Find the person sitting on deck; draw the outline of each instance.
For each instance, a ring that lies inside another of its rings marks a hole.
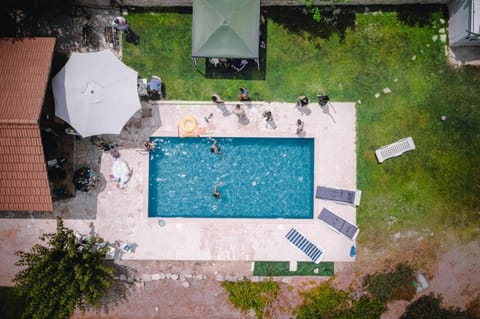
[[[297,106],[303,107],[308,105],[309,103],[309,98],[306,96],[299,96],[297,99]]]
[[[240,101],[249,101],[250,99],[248,95],[248,89],[244,87],[240,87],[242,88],[239,88],[240,93],[239,96]]]
[[[147,152],[152,150],[155,149],[156,145],[154,142],[146,141],[144,144],[144,150]]]
[[[214,93],[211,97],[212,102],[216,103],[217,104],[223,104],[224,102],[220,97],[219,95],[215,94]]]
[[[116,16],[118,17],[115,17],[112,23],[112,27],[116,30],[119,31],[128,32],[129,27],[127,22],[125,18],[121,16]]]
[[[321,93],[317,95],[319,105],[322,107],[323,107],[329,103],[330,98],[323,92],[321,92]]]
[[[156,94],[159,95],[161,94],[161,87],[162,85],[161,78],[157,76],[153,75],[150,80],[147,84],[147,93],[151,96]]]

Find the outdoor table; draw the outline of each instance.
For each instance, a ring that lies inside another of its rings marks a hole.
[[[75,185],[76,189],[82,191],[87,192],[94,188],[97,184],[97,178],[95,174],[94,170],[88,167],[83,167],[75,171],[73,178],[73,184]]]

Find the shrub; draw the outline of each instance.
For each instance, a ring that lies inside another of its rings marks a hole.
[[[300,294],[304,297],[303,303],[296,309],[297,317],[298,319],[321,318],[339,318],[351,304],[351,298],[345,291],[333,289],[330,285],[330,280],[310,290]]]
[[[400,319],[428,319],[432,318],[443,319],[449,319],[453,318],[458,319],[478,319],[478,316],[464,311],[457,307],[445,308],[442,307],[442,299],[441,295],[436,296],[431,293],[431,294],[423,296],[418,299],[409,305],[406,310],[402,315]]]
[[[469,302],[469,303],[466,308],[466,312],[474,316],[476,316],[480,318],[480,293],[479,295]]]
[[[406,264],[401,263],[396,266],[394,271],[390,272],[373,274],[374,275],[367,275],[364,280],[363,285],[364,289],[371,293],[376,298],[384,302],[387,302],[393,300],[411,300],[414,296],[416,292],[416,289],[413,284],[416,280],[414,271],[412,267]]]
[[[271,280],[265,280],[262,282],[252,282],[245,278],[238,282],[223,282],[222,286],[226,289],[229,294],[229,301],[243,312],[246,312],[252,308],[258,318],[262,318],[265,307],[271,303],[276,299],[279,288],[279,284]]]
[[[357,319],[371,319],[380,318],[382,314],[386,309],[386,304],[379,299],[366,296],[362,296],[359,300],[354,302],[348,314],[345,318],[348,319],[352,318]]]

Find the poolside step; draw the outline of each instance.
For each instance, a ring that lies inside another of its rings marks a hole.
[[[298,264],[297,266],[297,261],[290,261],[289,264],[289,271],[292,272],[296,272],[297,270]]]
[[[415,149],[415,145],[413,141],[412,137],[408,137],[399,140],[391,144],[382,147],[376,150],[375,152],[378,162],[381,163],[387,159],[394,157],[400,156],[405,152]]]
[[[304,253],[313,261],[317,264],[322,260],[323,256],[323,251],[303,236],[303,235],[293,228],[292,227],[288,233],[285,236],[293,245],[299,249]]]

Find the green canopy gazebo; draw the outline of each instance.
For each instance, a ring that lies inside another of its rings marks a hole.
[[[260,0],[193,0],[192,43],[192,58],[196,67],[196,58],[225,58],[254,59],[259,66]]]

